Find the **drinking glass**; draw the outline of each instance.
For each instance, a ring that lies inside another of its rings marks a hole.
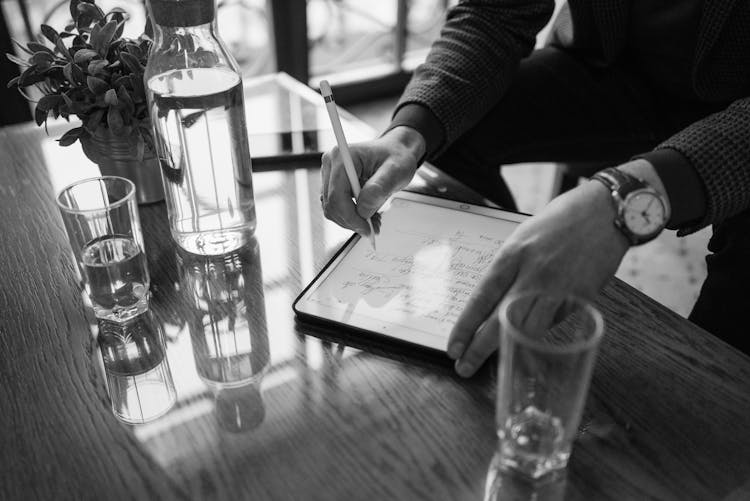
[[[148,307],[149,279],[135,194],[135,185],[130,181],[121,177],[107,176],[79,181],[63,189],[58,196],[57,200],[83,285],[97,317],[114,321],[124,321],[144,312]]]
[[[583,409],[598,348],[604,329],[604,322],[601,314],[588,302],[575,296],[536,291],[525,293],[507,299],[500,305],[499,316],[501,324],[497,394],[496,425],[499,439],[498,460],[501,468],[513,470],[533,480],[566,467]]]
[[[99,333],[98,344],[102,356],[113,413],[121,421],[131,424],[142,424],[157,418],[169,411],[176,401],[176,393],[166,353],[166,347],[162,330],[149,310],[142,314],[123,322],[114,322],[107,320],[98,320]]]

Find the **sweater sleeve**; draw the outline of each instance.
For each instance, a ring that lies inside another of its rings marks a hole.
[[[449,11],[439,39],[433,45],[425,62],[416,69],[395,110],[395,116],[402,107],[412,104],[423,105],[436,118],[442,128],[441,141],[430,153],[431,158],[435,157],[463,133],[480,120],[484,113],[498,102],[511,83],[520,60],[530,54],[534,47],[536,34],[548,21],[554,9],[554,0],[464,0]]]
[[[658,146],[655,151],[670,149],[679,152],[695,170],[703,185],[706,199],[706,208],[702,218],[680,228],[679,234],[688,234],[710,224],[717,223],[733,215],[750,208],[750,96],[734,102],[724,110],[694,123],[671,137]]]

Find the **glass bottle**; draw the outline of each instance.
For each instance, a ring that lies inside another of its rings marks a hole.
[[[154,39],[144,76],[150,114],[155,134],[155,146],[160,163],[172,236],[179,246],[192,253],[203,255],[218,255],[238,249],[247,243],[255,232],[256,220],[252,181],[252,171],[245,116],[242,80],[237,64],[218,35],[215,0],[148,0],[149,13],[154,30]]]

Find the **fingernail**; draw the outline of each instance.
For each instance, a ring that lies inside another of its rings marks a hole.
[[[447,354],[450,358],[454,360],[458,359],[464,350],[464,345],[461,343],[453,343],[448,347]]]
[[[459,376],[466,378],[471,376],[473,372],[473,366],[469,363],[461,361],[456,364],[455,369]]]

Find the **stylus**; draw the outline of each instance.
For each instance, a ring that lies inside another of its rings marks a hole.
[[[348,179],[355,199],[358,197],[361,189],[358,177],[342,127],[337,110],[330,85],[327,80],[321,80],[320,85],[321,93],[324,99],[326,107],[343,162]],[[371,218],[367,219],[370,231],[369,237],[374,251],[376,249],[375,234]]]

